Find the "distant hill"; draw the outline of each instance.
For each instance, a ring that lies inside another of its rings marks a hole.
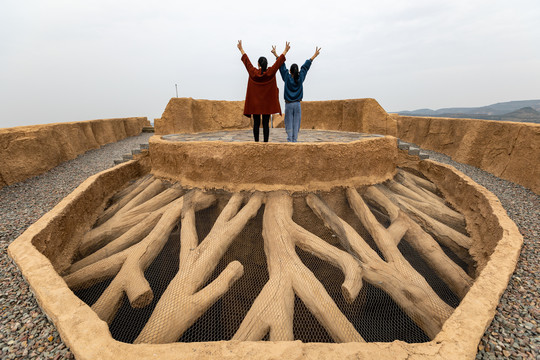
[[[511,118],[530,119],[535,119],[540,117],[540,112],[537,111],[531,107],[525,107],[518,110],[508,113],[503,116]]]
[[[445,108],[436,110],[428,109],[420,109],[412,111],[403,111],[397,113],[401,115],[414,116],[429,116],[440,117],[463,118],[472,118],[492,120],[531,122],[540,123],[540,100],[525,100],[523,101],[514,101],[498,103],[481,107]]]

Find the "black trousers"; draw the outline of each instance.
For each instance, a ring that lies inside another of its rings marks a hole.
[[[263,132],[264,142],[268,142],[269,138],[270,128],[269,130],[269,125],[270,115],[268,114],[263,114],[262,117]],[[253,114],[253,121],[254,119],[253,130],[254,138],[255,142],[259,142],[259,131],[261,119],[261,115],[259,114]]]

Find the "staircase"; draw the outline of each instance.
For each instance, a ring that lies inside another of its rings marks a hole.
[[[140,154],[140,153],[144,151],[148,151],[149,147],[149,143],[144,143],[146,144],[141,144],[139,145],[140,149],[135,149],[131,151],[131,154],[126,154],[122,155],[122,159],[120,159],[114,160],[114,164],[115,166],[122,163],[132,160],[134,155]]]
[[[405,142],[399,139],[398,140],[398,149],[403,150],[408,150],[408,154],[410,155],[417,156],[422,160],[427,159],[429,159],[429,155],[419,147],[417,145],[410,143]]]

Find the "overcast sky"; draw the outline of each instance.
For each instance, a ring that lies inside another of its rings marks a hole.
[[[502,101],[540,99],[540,2],[536,0],[454,0],[302,1],[223,1],[97,0],[87,1],[65,0],[0,0],[0,127],[145,115],[152,121],[160,116],[178,84],[178,97],[223,100],[244,100],[247,78],[236,44],[240,38],[253,63],[263,54],[272,64],[271,45],[282,51],[286,40],[291,41],[291,49],[287,56],[287,66],[295,62],[300,65],[313,54],[316,45],[322,47],[321,54],[314,62],[304,84],[304,101],[374,97],[388,112],[428,108],[483,106]],[[278,85],[283,93],[283,83],[278,75]]]

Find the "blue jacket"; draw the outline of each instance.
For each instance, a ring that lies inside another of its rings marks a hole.
[[[303,97],[303,83],[305,79],[307,73],[311,65],[312,61],[309,59],[307,59],[299,72],[299,78],[296,84],[294,79],[286,67],[285,63],[282,64],[279,69],[280,73],[285,85],[284,88],[284,97],[286,101],[301,101]]]

